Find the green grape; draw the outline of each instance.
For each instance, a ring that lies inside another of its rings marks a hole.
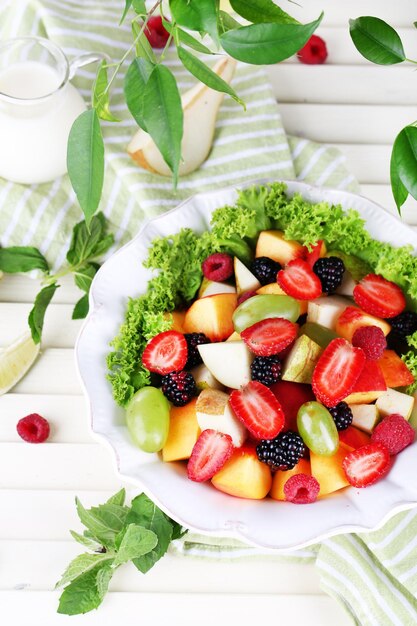
[[[339,442],[338,432],[333,419],[329,411],[322,405],[315,401],[310,401],[302,405],[298,411],[297,420],[298,431],[307,447],[316,454],[326,456],[332,456],[338,450]]]
[[[305,334],[317,344],[324,348],[334,339],[338,337],[338,336],[334,331],[319,324],[312,322],[306,322],[300,329],[300,334]]]
[[[163,448],[167,439],[169,428],[170,406],[168,401],[160,390],[152,386],[148,386],[137,391],[130,401],[126,409],[126,420],[128,429],[133,442],[141,449],[146,452],[157,452]]]
[[[233,315],[233,322],[235,330],[239,333],[256,323],[264,319],[271,318],[284,318],[294,322],[297,320],[300,314],[300,307],[298,302],[294,299],[286,295],[261,294],[250,298],[243,302],[235,311]]]

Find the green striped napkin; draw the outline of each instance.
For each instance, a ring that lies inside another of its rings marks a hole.
[[[274,98],[262,69],[239,64],[232,85],[247,104],[246,114],[232,99],[225,98],[218,117],[213,148],[209,157],[199,171],[182,178],[175,194],[169,180],[142,170],[132,163],[126,153],[126,145],[137,128],[123,104],[122,75],[115,82],[113,93],[114,113],[123,120],[119,125],[105,124],[106,160],[106,180],[101,208],[111,223],[119,246],[135,235],[143,221],[167,210],[194,193],[262,178],[279,179],[297,178],[314,184],[355,191],[359,189],[356,179],[345,169],[343,156],[333,148],[285,134]],[[357,624],[379,626],[417,624],[417,605],[414,597],[417,589],[417,517],[414,510],[394,516],[381,530],[357,535],[344,535],[326,540],[319,545],[278,556],[272,551],[253,548],[240,542],[191,534],[173,544],[172,550],[189,557],[231,559],[259,557],[315,562],[320,574],[322,587],[342,604]],[[88,51],[104,51],[114,59],[120,59],[130,39],[129,26],[116,27],[124,3],[120,0],[16,0],[0,0],[0,38],[34,35],[49,37],[61,46],[70,58]],[[66,176],[50,184],[26,186],[15,185],[0,179],[0,245],[36,245],[56,269],[62,264],[73,225],[81,216]],[[94,66],[80,70],[74,82],[88,100],[94,74]],[[193,81],[182,69],[171,50],[166,60],[177,76],[182,91],[192,87]]]

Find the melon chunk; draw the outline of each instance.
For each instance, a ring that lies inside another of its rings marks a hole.
[[[363,326],[377,326],[382,330],[385,336],[390,332],[391,326],[386,321],[371,315],[354,306],[348,306],[341,314],[337,320],[335,327],[337,334],[351,342],[354,332],[359,328]]]
[[[267,495],[271,488],[272,480],[270,469],[266,464],[258,460],[255,447],[244,446],[235,450],[231,457],[217,474],[213,477],[211,482],[215,488],[227,494],[242,498],[253,499],[262,499]]]
[[[343,461],[347,454],[351,451],[350,447],[343,443],[340,443],[339,448],[335,454],[331,456],[324,456],[315,454],[310,451],[311,474],[316,478],[320,485],[319,497],[339,490],[349,485],[349,484],[342,466]]]
[[[382,371],[387,387],[391,388],[407,386],[414,382],[414,377],[406,365],[394,350],[385,350],[381,359],[379,359],[378,364]]]
[[[285,471],[280,470],[276,471],[273,477],[272,485],[270,493],[271,498],[277,500],[281,501],[285,501],[284,486],[287,481],[290,477],[301,473],[304,474],[311,475],[310,462],[302,457],[293,469]]]
[[[197,400],[194,399],[182,407],[172,407],[170,413],[170,423],[168,437],[165,445],[162,450],[162,459],[167,462],[188,459],[191,455],[192,450],[200,434],[200,430],[197,419],[196,410],[196,404]]]
[[[351,392],[351,393],[343,400],[349,404],[366,404],[374,401],[386,391],[387,387],[381,369],[376,361],[366,361],[363,369]]]
[[[237,305],[237,295],[233,293],[223,293],[198,299],[193,303],[186,313],[184,324],[184,332],[189,333],[203,333],[213,341],[222,341],[228,337],[233,333],[234,329],[232,317]]]

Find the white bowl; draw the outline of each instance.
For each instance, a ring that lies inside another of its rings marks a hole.
[[[110,349],[109,345],[123,321],[128,296],[136,297],[145,291],[150,272],[142,266],[152,240],[157,237],[175,233],[185,226],[201,232],[208,228],[212,211],[221,206],[234,203],[237,194],[234,187],[194,196],[175,209],[147,223],[136,237],[110,258],[99,271],[92,284],[90,295],[90,312],[78,337],[76,355],[79,371],[90,405],[92,432],[113,449],[119,475],[147,493],[166,513],[189,529],[213,535],[230,536],[256,545],[281,551],[305,546],[332,535],[349,532],[370,530],[382,524],[388,517],[417,503],[417,442],[401,453],[387,477],[375,485],[362,490],[351,487],[307,506],[303,506],[266,499],[259,501],[240,499],[221,493],[208,484],[195,483],[187,479],[183,463],[162,463],[157,454],[145,454],[132,444],[125,425],[123,409],[115,405],[110,384],[106,378],[106,357]],[[374,238],[400,246],[410,243],[417,252],[417,234],[397,219],[369,200],[347,192],[316,188],[297,182],[288,182],[288,194],[299,192],[308,200],[314,202],[325,201],[357,210],[366,221],[368,230]]]

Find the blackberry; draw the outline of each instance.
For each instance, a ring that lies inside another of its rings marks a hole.
[[[389,322],[392,327],[392,334],[393,334],[400,338],[404,338],[409,335],[413,334],[417,329],[417,313],[409,311],[405,311],[400,314],[390,319]]]
[[[203,333],[185,333],[184,336],[187,342],[188,354],[187,361],[184,369],[189,369],[202,363],[201,357],[197,347],[199,345],[210,343],[210,339]]]
[[[276,355],[264,357],[262,356],[256,356],[251,365],[251,376],[252,380],[258,381],[269,387],[271,385],[279,380],[281,376],[281,361]]]
[[[353,419],[353,415],[351,410],[347,403],[342,401],[335,406],[327,409],[332,416],[338,431],[342,431],[347,429],[351,424]]]
[[[268,257],[257,257],[252,263],[250,267],[251,271],[262,285],[276,282],[277,274],[281,269],[281,265],[277,262],[273,260]]]
[[[291,431],[287,431],[270,440],[261,440],[256,448],[258,459],[270,466],[272,470],[290,470],[297,464],[302,457],[305,451],[304,443],[301,437],[298,433]]]
[[[341,259],[337,257],[323,257],[325,258],[320,258],[314,263],[313,270],[315,274],[319,277],[322,287],[323,293],[332,293],[339,287],[342,282],[345,269],[345,265]]]
[[[197,390],[195,381],[191,373],[184,371],[174,372],[167,374],[162,377],[162,390],[167,399],[176,407],[183,406],[189,402],[196,393]]]

